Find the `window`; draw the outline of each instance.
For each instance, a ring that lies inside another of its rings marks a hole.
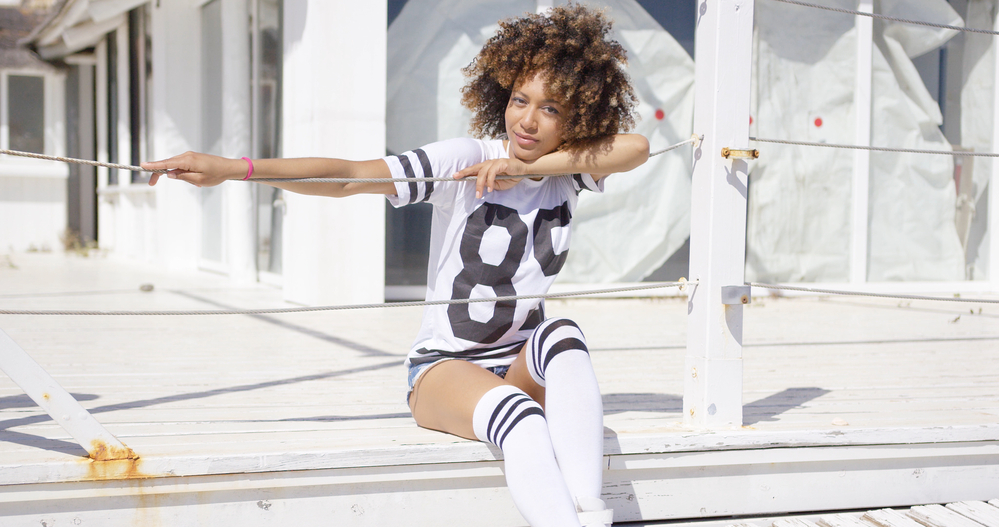
[[[11,75],[7,77],[8,83],[8,107],[9,149],[42,154],[45,150],[44,131],[45,126],[44,99],[44,78],[39,76],[19,75]]]

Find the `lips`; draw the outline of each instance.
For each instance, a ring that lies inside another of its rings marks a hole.
[[[532,145],[538,142],[538,140],[531,137],[520,134],[515,132],[516,142],[521,146],[527,147]]]

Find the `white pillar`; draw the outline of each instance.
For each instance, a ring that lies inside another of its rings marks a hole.
[[[988,206],[989,210],[987,231],[989,236],[988,275],[993,291],[999,291],[999,159],[993,159],[991,163],[991,170],[989,184]],[[992,45],[993,49],[994,71],[993,98],[994,102],[992,106],[993,115],[992,152],[999,152],[999,41],[994,36]],[[992,26],[999,31],[999,14]]]
[[[865,283],[867,278],[868,248],[870,150],[855,150],[852,185],[852,215],[850,265],[850,274],[849,278],[851,283]],[[854,93],[855,131],[855,145],[870,146],[871,133],[872,83],[873,22],[871,17],[856,15],[855,20],[857,44],[855,89]],[[860,0],[858,11],[873,13],[873,0]]]
[[[722,148],[746,149],[749,143],[750,91],[754,5],[754,0],[699,0],[696,36],[694,133],[705,137],[695,152],[692,185],[690,275],[700,283],[688,293],[688,339],[685,371],[684,421],[687,425],[701,427],[742,426],[742,305],[722,304],[722,287],[744,285],[746,216],[748,195],[748,162],[743,159],[724,159],[721,154]]]
[[[222,156],[236,158],[251,156],[251,98],[250,79],[249,14],[246,0],[221,0],[222,22],[222,91],[223,95],[222,128]],[[225,211],[227,216],[226,229],[227,256],[230,279],[235,283],[244,284],[257,281],[256,266],[255,220],[252,184],[233,181],[224,183]]]
[[[379,158],[385,155],[385,121],[387,6],[385,2],[360,2],[348,0],[284,0],[284,38],[282,152],[283,157],[327,156],[356,160]],[[384,232],[385,198],[381,196],[357,196],[341,199],[311,197],[286,193],[287,212],[284,225],[283,273],[285,299],[311,305],[356,302],[381,302],[384,297]]]

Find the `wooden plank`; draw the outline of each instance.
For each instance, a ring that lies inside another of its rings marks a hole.
[[[749,165],[746,159],[725,159],[721,149],[748,149],[752,65],[754,0],[742,0],[738,2],[713,2],[710,9],[706,2],[695,27],[695,60],[694,133],[704,138],[696,149],[691,186],[690,245],[689,272],[699,283],[688,293],[687,352],[684,370],[683,415],[685,424],[709,430],[743,425],[742,402],[743,378],[742,346],[744,310],[742,304],[724,305],[721,293],[723,287],[742,286],[745,281],[745,252]]]
[[[893,509],[881,509],[867,512],[861,517],[866,521],[874,524],[880,527],[924,527],[904,513]]]
[[[819,527],[816,523],[804,518],[792,517],[787,518],[781,518],[776,520],[772,523],[772,527]]]
[[[947,508],[942,505],[934,504],[913,507],[908,511],[908,515],[918,522],[927,527],[982,527],[982,524],[964,516]]]
[[[869,523],[864,521],[858,515],[842,513],[842,514],[823,515],[816,522],[819,527],[874,527]]]
[[[90,454],[91,458],[103,461],[129,459],[133,459],[137,456],[125,445],[109,432],[12,339],[4,331],[0,330],[0,368],[37,404],[57,422]]]
[[[999,507],[994,506],[984,502],[978,501],[964,501],[947,504],[946,507],[964,516],[989,527],[999,527]]]

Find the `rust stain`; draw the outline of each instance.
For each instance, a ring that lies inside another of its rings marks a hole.
[[[123,448],[114,447],[99,440],[93,440],[91,444],[90,458],[85,461],[88,465],[88,479],[95,480],[111,480],[147,478],[152,476],[144,474],[139,470],[140,457],[127,447]]]
[[[138,459],[138,457],[130,448],[120,448],[109,445],[98,439],[92,441],[90,455],[91,459],[98,461],[106,461],[132,459]]]

